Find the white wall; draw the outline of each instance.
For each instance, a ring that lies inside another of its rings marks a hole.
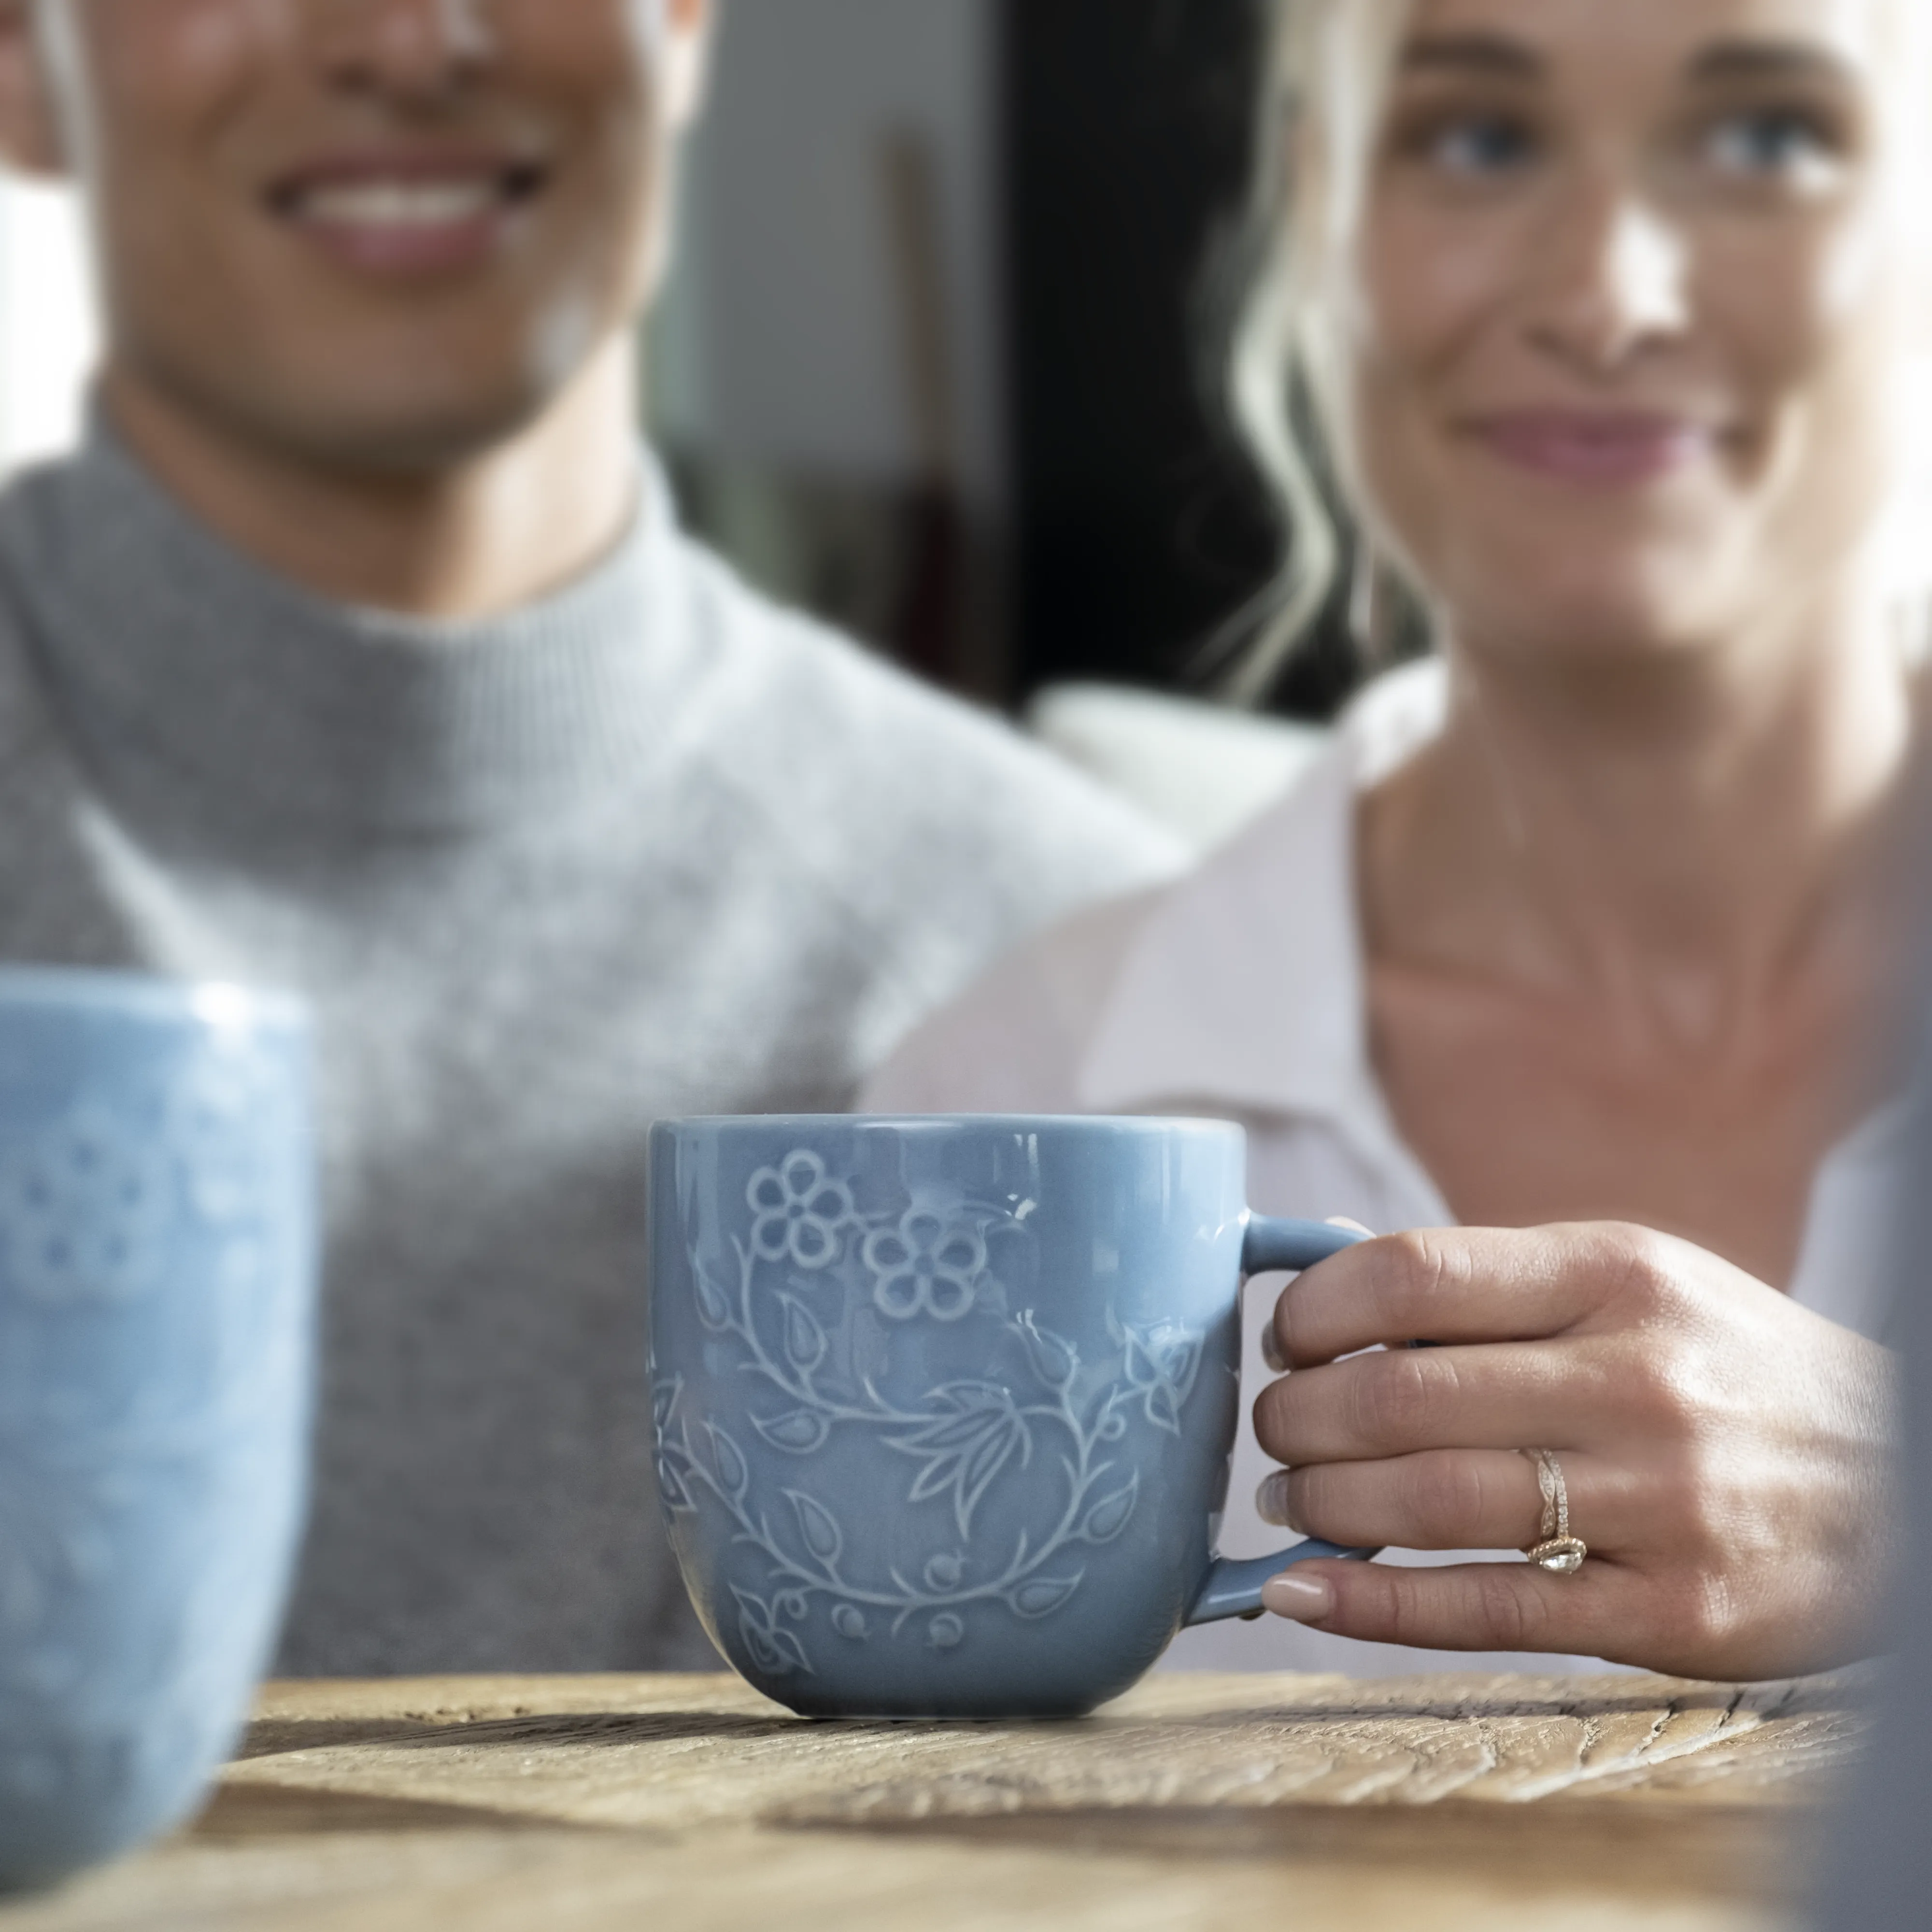
[[[70,192],[0,179],[0,472],[70,447],[78,436],[84,414],[86,383],[95,358],[98,334],[76,205]]]
[[[711,108],[691,158],[680,272],[658,327],[657,420],[668,430],[728,458],[809,472],[897,481],[915,470],[921,452],[912,408],[881,152],[896,131],[921,140],[934,164],[958,444],[956,482],[974,507],[990,509],[1004,496],[994,0],[724,0]]]

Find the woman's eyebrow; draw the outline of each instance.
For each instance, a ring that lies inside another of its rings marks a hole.
[[[1546,63],[1534,50],[1521,41],[1501,34],[1478,32],[1450,34],[1420,34],[1409,39],[1402,49],[1400,65],[1404,72],[1458,71],[1478,73],[1487,76],[1526,80],[1538,79],[1546,74]]]
[[[1690,65],[1691,77],[1700,82],[1722,82],[1740,80],[1809,78],[1828,80],[1840,85],[1852,85],[1856,77],[1850,63],[1838,52],[1808,40],[1732,40],[1715,43],[1700,51]]]

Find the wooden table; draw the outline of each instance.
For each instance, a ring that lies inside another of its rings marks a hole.
[[[270,1686],[243,1750],[198,1824],[171,1843],[50,1898],[0,1910],[0,1932],[585,1932],[838,1928],[844,1932],[1031,1927],[1128,1932],[1179,1928],[1535,1928],[1754,1932],[1780,1924],[1858,1734],[1846,1684],[1826,1679],[1742,1690],[1648,1678],[1214,1677],[1160,1676],[1086,1724],[952,1726],[801,1723],[724,1677],[440,1680]]]

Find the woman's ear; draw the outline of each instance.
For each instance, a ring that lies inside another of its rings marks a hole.
[[[35,17],[35,0],[0,0],[0,160],[20,173],[54,177],[67,172],[68,159]]]

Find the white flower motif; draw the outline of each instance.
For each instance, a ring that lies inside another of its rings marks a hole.
[[[18,1290],[45,1306],[119,1305],[134,1300],[153,1283],[160,1264],[172,1204],[164,1154],[127,1130],[106,1112],[82,1106],[0,1162],[0,1240],[7,1271]]]
[[[942,1322],[957,1322],[970,1312],[976,1300],[988,1258],[986,1241],[978,1228],[968,1222],[950,1222],[930,1210],[914,1208],[903,1216],[896,1228],[878,1229],[868,1237],[862,1251],[866,1264],[875,1277],[874,1300],[880,1312],[894,1322],[908,1322],[923,1315]]]
[[[778,1166],[758,1170],[748,1185],[747,1201],[756,1215],[752,1232],[752,1250],[761,1260],[776,1263],[788,1259],[808,1270],[820,1270],[831,1265],[840,1254],[843,1228],[855,1216],[851,1190],[844,1183],[830,1179],[824,1160],[813,1151],[800,1150],[788,1155]]]

